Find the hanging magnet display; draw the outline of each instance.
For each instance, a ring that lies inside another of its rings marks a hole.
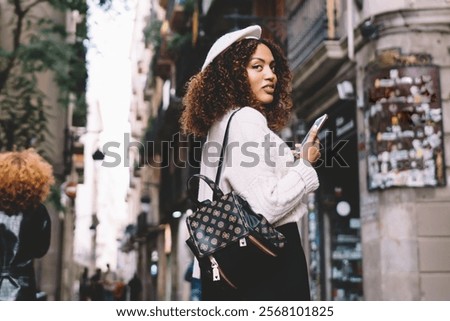
[[[445,178],[443,130],[442,125],[442,110],[439,77],[439,67],[432,65],[423,66],[392,66],[381,68],[373,68],[367,75],[365,82],[366,103],[365,108],[365,122],[368,170],[368,190],[383,189],[394,187],[433,187],[446,185]]]

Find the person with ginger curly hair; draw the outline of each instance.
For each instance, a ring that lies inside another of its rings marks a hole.
[[[51,165],[32,149],[26,150],[0,153],[0,300],[22,300],[31,301],[36,300],[37,291],[33,263],[33,259],[43,257],[49,249],[51,233],[51,221],[46,208],[42,203],[46,198],[54,181]]]
[[[291,92],[291,74],[283,51],[271,40],[261,38],[261,28],[255,25],[223,35],[213,44],[200,71],[189,80],[183,100],[183,110],[180,121],[184,133],[206,138],[202,151],[200,173],[214,180],[218,171],[218,161],[225,130],[232,114],[229,127],[228,138],[220,179],[217,183],[224,193],[235,192],[247,201],[254,211],[265,216],[287,239],[287,245],[279,254],[270,273],[255,263],[254,276],[236,290],[220,282],[213,281],[205,266],[195,265],[193,275],[196,279],[201,278],[203,300],[310,300],[308,270],[297,223],[307,211],[304,196],[317,189],[319,185],[317,173],[312,165],[320,157],[318,136],[315,129],[298,157],[277,134],[288,122],[292,107]],[[201,182],[198,196],[200,201],[212,198],[212,191],[205,183]]]

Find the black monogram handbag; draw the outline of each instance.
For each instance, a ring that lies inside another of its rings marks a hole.
[[[254,212],[246,201],[233,191],[227,194],[223,193],[218,185],[228,133],[230,122],[236,111],[230,116],[225,133],[215,182],[203,175],[196,174],[190,177],[187,182],[187,189],[191,199],[198,209],[186,219],[189,236],[186,242],[199,262],[202,272],[207,274],[213,281],[221,281],[233,288],[237,288],[251,280],[253,269],[269,269],[274,259],[287,242],[284,236],[271,225],[263,215]],[[200,202],[194,196],[191,186],[194,179],[204,180],[213,191],[213,199]]]

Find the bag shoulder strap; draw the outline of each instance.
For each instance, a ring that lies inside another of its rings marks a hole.
[[[219,161],[217,172],[215,180],[215,185],[219,185],[220,178],[221,174],[224,157],[225,152],[227,143],[228,141],[228,134],[231,121],[233,117],[241,108],[238,109],[232,113],[228,120],[228,121],[224,135]]]
[[[192,180],[197,179],[205,181],[208,185],[213,191],[213,200],[216,200],[224,195],[219,187],[219,183],[224,156],[225,151],[228,139],[228,135],[230,123],[232,118],[240,108],[233,112],[230,117],[228,121],[224,135],[219,161],[215,182],[203,175],[199,174],[195,174],[190,177],[187,181],[187,189],[189,197],[199,209],[202,205],[195,196],[192,187]]]

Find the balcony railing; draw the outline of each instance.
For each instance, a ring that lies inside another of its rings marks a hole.
[[[288,59],[292,69],[295,69],[302,64],[315,49],[320,46],[323,41],[335,38],[334,29],[334,2],[323,0],[307,0],[298,4],[290,13],[288,21]]]

